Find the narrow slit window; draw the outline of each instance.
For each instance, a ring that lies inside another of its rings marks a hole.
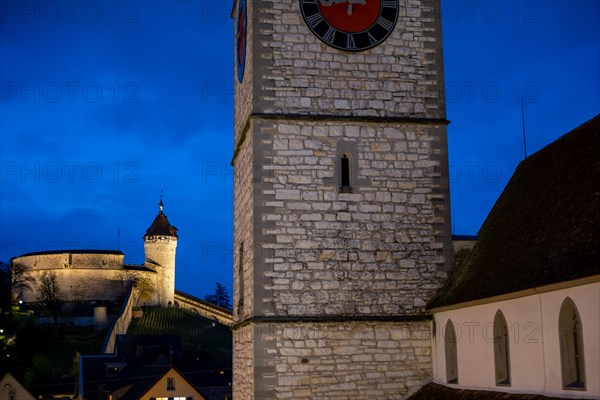
[[[350,159],[347,154],[343,153],[340,159],[340,192],[350,192],[352,188],[351,184],[350,173]]]
[[[242,242],[240,246],[239,252],[238,269],[238,289],[239,297],[237,306],[238,310],[238,314],[241,314],[243,310],[244,300],[244,243]]]
[[[581,390],[585,389],[585,370],[583,341],[581,321],[579,314],[575,305],[571,299],[567,297],[560,308],[559,321],[560,349],[562,378],[563,388],[567,390]]]

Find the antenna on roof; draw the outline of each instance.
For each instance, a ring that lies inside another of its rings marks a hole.
[[[525,123],[524,104],[523,97],[521,97],[522,120],[523,139],[524,153],[524,159],[527,159],[528,155],[527,154],[526,132]]]
[[[118,249],[116,250],[120,250],[120,227],[118,227],[118,240],[117,245],[118,243]]]

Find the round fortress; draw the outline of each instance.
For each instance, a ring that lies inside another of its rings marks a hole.
[[[175,288],[175,258],[177,243],[177,228],[171,225],[163,211],[164,206],[161,198],[158,214],[144,236],[144,247],[145,263],[140,265],[124,264],[124,253],[117,250],[62,250],[28,253],[11,259],[11,264],[24,267],[25,273],[34,279],[29,283],[30,287],[13,294],[15,298],[26,303],[34,303],[38,301],[38,293],[44,274],[56,274],[61,299],[68,302],[106,301],[120,304],[130,286],[136,282],[143,287],[144,295],[139,304],[168,306],[174,304]]]

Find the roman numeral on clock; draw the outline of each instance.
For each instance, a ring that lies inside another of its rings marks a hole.
[[[313,27],[317,26],[323,19],[323,17],[320,13],[316,13],[307,17],[306,18],[310,25]]]
[[[356,49],[356,45],[355,42],[354,37],[352,34],[348,34],[347,37],[347,43],[346,47],[349,49]]]
[[[393,9],[397,8],[397,1],[395,0],[383,0],[382,3],[382,8],[393,8]]]
[[[371,33],[367,31],[367,33],[370,44],[374,44],[378,41],[377,40]]]
[[[328,30],[323,37],[324,40],[330,43],[333,43],[336,30],[331,27],[330,26]]]
[[[387,31],[390,31],[392,28],[393,27],[393,23],[390,21],[382,17],[379,17],[378,21],[377,19],[377,24],[383,28]]]

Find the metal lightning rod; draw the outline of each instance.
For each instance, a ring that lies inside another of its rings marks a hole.
[[[524,152],[524,159],[527,159],[528,155],[527,154],[526,132],[525,122],[524,105],[523,97],[521,97],[521,101],[522,121],[523,140]]]

